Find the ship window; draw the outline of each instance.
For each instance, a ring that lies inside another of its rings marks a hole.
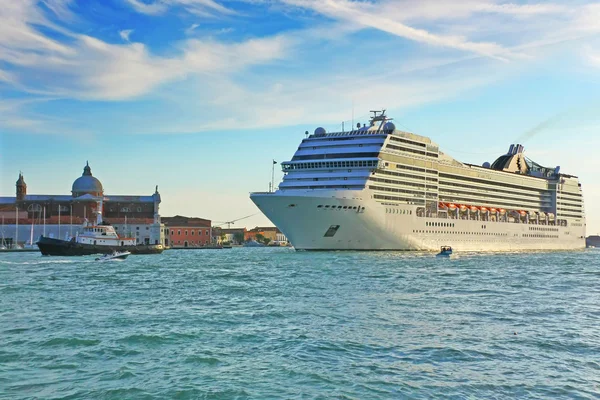
[[[317,208],[322,208],[323,206],[322,205],[318,205]]]
[[[325,208],[329,208],[330,206],[329,205],[325,205]]]

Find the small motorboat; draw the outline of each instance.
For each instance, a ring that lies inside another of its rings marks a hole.
[[[436,256],[437,257],[449,257],[451,254],[452,256],[452,248],[449,246],[441,246],[440,254],[439,252]]]
[[[127,258],[131,253],[129,251],[117,252],[115,250],[115,252],[103,255],[102,257],[99,257],[94,260],[99,261],[104,261],[119,260],[123,260]]]

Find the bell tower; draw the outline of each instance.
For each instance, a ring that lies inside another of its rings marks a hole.
[[[25,200],[25,197],[27,193],[27,186],[24,180],[22,173],[20,171],[19,176],[19,177],[16,183],[16,199],[17,201],[21,201]]]

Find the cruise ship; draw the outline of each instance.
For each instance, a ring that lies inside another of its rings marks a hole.
[[[284,177],[276,191],[251,193],[250,197],[260,210],[283,232],[297,250],[399,250],[434,251],[447,244],[457,251],[496,251],[581,249],[585,247],[585,213],[581,184],[576,176],[562,173],[559,167],[545,167],[525,157],[523,145],[514,144],[491,164],[487,162],[480,166],[461,162],[446,154],[430,138],[399,130],[383,111],[374,111],[369,124],[359,125],[351,131],[329,132],[320,127],[303,139],[291,160],[281,163]]]

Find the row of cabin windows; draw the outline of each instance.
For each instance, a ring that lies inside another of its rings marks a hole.
[[[362,153],[358,152],[359,153],[331,153],[307,155],[297,155],[293,156],[292,161],[301,160],[318,160],[325,159],[348,158],[375,158],[379,156],[379,152],[366,152]]]
[[[197,234],[198,236],[202,235],[202,230],[200,229],[197,230]],[[194,230],[190,230],[191,234],[189,235],[194,236],[196,231]],[[188,230],[184,230],[184,235],[187,236],[188,236]],[[205,230],[205,235],[209,236],[209,230]],[[177,235],[181,235],[182,230],[178,230],[177,233]],[[175,235],[175,231],[173,230],[171,230],[170,234],[173,235]]]
[[[500,187],[516,189],[524,191],[535,192],[542,194],[547,193],[548,189],[534,188],[524,185],[510,184],[495,180],[496,176],[492,175],[493,179],[486,179],[466,177],[462,175],[458,175],[439,172],[439,178],[445,178],[454,179],[460,181],[466,181],[476,183],[480,183],[487,184]],[[453,181],[447,183],[454,185]]]
[[[176,244],[184,244],[184,246],[186,242],[187,243],[191,245],[197,244],[200,245],[205,244],[209,244],[209,242],[208,240],[203,243],[202,241],[193,242],[195,241],[185,241],[182,243],[182,241],[177,241]]]
[[[371,185],[370,184],[369,189],[390,192],[406,194],[411,194],[415,196],[424,196],[425,192],[421,191],[405,190],[401,189],[384,187]]]
[[[331,210],[335,209],[342,210],[360,210],[364,211],[365,209],[365,207],[355,206],[346,206],[322,205],[318,205],[317,208],[322,209],[322,208],[327,209],[331,209]]]
[[[317,169],[340,168],[369,167],[376,167],[378,162],[378,161],[373,160],[371,161],[339,161],[317,162],[304,163],[284,164],[283,169],[284,171],[304,169]]]
[[[509,192],[502,192],[501,194],[497,194],[499,192],[493,189],[479,188],[472,188],[469,190],[458,190],[454,187],[450,188],[439,187],[440,194],[466,195],[482,197],[488,199],[499,199],[512,201],[531,202],[538,204],[544,203],[550,205],[552,201],[551,196],[544,196],[514,193],[514,191],[511,196]],[[456,184],[455,187],[460,187],[463,185]],[[505,193],[508,195],[500,195]],[[527,197],[529,196],[534,198]]]
[[[437,186],[433,185],[427,185],[419,183],[416,183],[404,181],[400,181],[387,179],[372,177],[369,178],[370,181],[383,183],[401,185],[415,187],[419,188],[423,188],[428,187],[426,188],[437,190]]]
[[[535,226],[532,227],[529,227],[529,230],[538,231],[553,231],[557,232],[560,230],[556,228],[543,227]],[[573,223],[572,225],[574,225]]]
[[[416,198],[400,197],[394,196],[390,196],[375,194],[372,198],[379,200],[386,200],[404,202],[408,204],[422,205],[426,202],[424,200]]]
[[[455,224],[454,223],[438,222],[426,222],[426,226],[433,227],[454,227]]]
[[[386,208],[386,213],[395,214],[407,214],[412,215],[412,210],[400,209]]]
[[[427,230],[413,230],[413,233],[423,233],[442,234],[465,235],[473,235],[496,236],[508,236],[508,234],[507,233],[497,232],[475,232],[453,231],[447,231]]]
[[[458,187],[480,191],[509,194],[515,196],[531,196],[537,198],[546,198],[546,201],[550,201],[553,197],[552,193],[548,191],[540,192],[539,191],[534,193],[528,191],[524,193],[517,193],[513,190],[504,190],[494,187],[484,187],[480,186],[470,185],[447,181],[440,181],[440,189],[443,189],[443,185],[450,187]]]
[[[393,144],[389,144],[385,146],[387,147],[386,148],[416,154],[422,155],[424,156],[438,158],[438,154],[436,153],[431,153],[419,150],[412,149],[399,146],[391,145]]]
[[[401,138],[396,137],[394,136],[390,136],[390,140],[407,144],[421,147],[425,148],[426,146],[426,144],[424,143],[416,142]]]
[[[489,204],[490,206],[514,209],[528,209],[532,208],[537,209],[550,206],[549,204],[538,201],[538,202],[533,201],[527,202],[523,200],[507,198],[503,196],[496,196],[492,195],[484,197],[485,196],[477,196],[469,192],[469,196],[465,195],[453,194],[450,191],[440,190],[439,196],[440,201],[444,201],[456,203],[480,203]]]
[[[532,238],[559,238],[559,235],[553,235],[535,234],[523,234],[523,237]]]
[[[424,173],[438,175],[438,171],[437,170],[433,170],[416,167],[409,166],[401,164],[396,164],[396,168],[399,169],[414,171],[418,172],[422,172]]]
[[[438,182],[438,178],[429,177],[421,175],[407,174],[395,172],[387,170],[381,170],[377,171],[378,176],[380,174],[398,177],[422,180],[426,180],[428,182]]]

